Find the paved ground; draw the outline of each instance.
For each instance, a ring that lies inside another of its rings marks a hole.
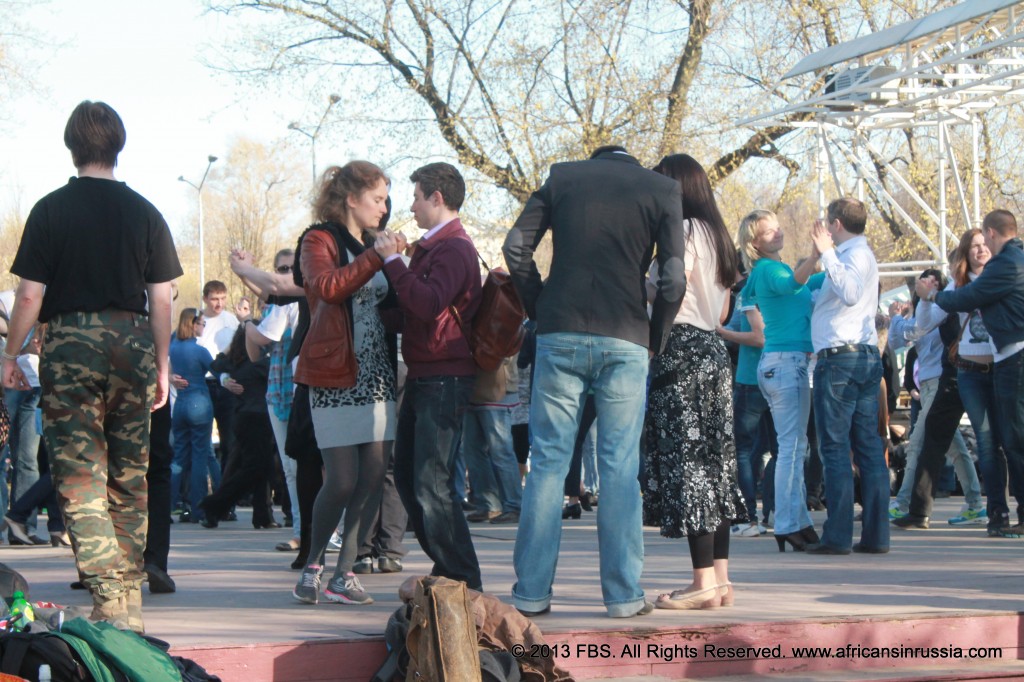
[[[1024,540],[987,539],[982,526],[951,528],[944,521],[958,512],[961,499],[938,501],[932,531],[893,531],[892,553],[879,556],[818,557],[788,552],[780,555],[771,536],[733,540],[731,577],[737,587],[735,608],[693,612],[658,611],[627,626],[645,628],[686,627],[858,616],[897,616],[1024,611],[1024,584],[1020,570]],[[208,530],[192,524],[172,526],[171,573],[179,585],[177,594],[145,596],[144,611],[148,632],[177,646],[301,641],[320,638],[380,636],[389,614],[398,606],[397,587],[408,575],[427,573],[430,565],[412,539],[404,573],[364,576],[364,585],[377,601],[368,607],[298,604],[289,594],[299,573],[287,568],[294,555],[273,551],[273,545],[289,537],[290,530],[253,531],[244,510],[239,521]],[[546,633],[588,630],[621,630],[627,622],[605,618],[598,580],[595,515],[586,512],[581,520],[565,522],[552,614],[535,621]],[[69,605],[87,605],[88,595],[68,588],[76,576],[70,550],[9,547],[0,546],[0,560],[24,573],[32,587],[32,597]],[[647,529],[644,586],[650,597],[686,585],[690,566],[685,542],[662,539],[655,529]],[[481,560],[486,590],[506,597],[514,580],[511,561],[516,528],[473,524],[473,538]],[[815,513],[819,528],[824,514]]]

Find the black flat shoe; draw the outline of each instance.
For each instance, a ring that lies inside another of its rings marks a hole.
[[[780,552],[785,552],[787,542],[791,545],[794,551],[799,552],[805,551],[807,543],[801,531],[785,534],[776,533],[774,536]]]
[[[200,525],[209,529],[218,528],[219,522],[211,517],[205,517],[199,521]]]
[[[854,553],[867,554],[886,554],[890,552],[889,547],[870,547],[859,542],[852,545],[852,550]]]
[[[593,507],[597,502],[596,496],[592,493],[588,491],[580,496],[580,504],[583,510],[589,512],[593,511]]]
[[[851,550],[845,549],[841,549],[818,543],[817,544],[807,545],[805,551],[807,554],[822,555],[849,555]]]
[[[907,514],[907,515],[891,520],[891,524],[897,527],[905,529],[929,529],[930,525],[929,517]]]
[[[229,522],[237,521],[238,518],[236,512],[232,510],[227,512],[222,515],[219,520]]]
[[[271,521],[264,524],[253,524],[254,529],[258,530],[265,529],[277,529],[283,527],[275,521]]]
[[[582,507],[580,503],[574,503],[576,504],[564,505],[562,512],[562,519],[580,519],[582,514]]]
[[[149,586],[149,592],[152,594],[159,594],[174,593],[176,590],[176,586],[172,578],[161,568],[153,564],[146,564],[144,568]]]

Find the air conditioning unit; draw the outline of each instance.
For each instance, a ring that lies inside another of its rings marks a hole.
[[[895,67],[884,65],[871,66],[851,68],[829,77],[825,89],[825,94],[838,93],[835,98],[836,103],[843,102],[873,104],[884,104],[898,99],[899,78],[892,78],[863,89],[862,84],[881,80],[896,74]]]

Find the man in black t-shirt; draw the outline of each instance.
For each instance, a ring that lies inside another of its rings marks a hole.
[[[78,572],[94,598],[93,619],[117,623],[142,632],[141,587],[143,580],[143,552],[146,542],[149,411],[166,403],[168,388],[168,351],[171,323],[171,280],[182,274],[168,227],[153,205],[113,177],[113,168],[125,142],[125,129],[118,114],[105,103],[86,101],[75,107],[63,136],[79,175],[42,199],[31,210],[11,272],[20,278],[8,339],[17,349],[36,320],[49,323],[40,366],[44,438],[51,456],[52,474],[75,553]],[[23,389],[26,382],[11,354],[3,353],[3,386]]]

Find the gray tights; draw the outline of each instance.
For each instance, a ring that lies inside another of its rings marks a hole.
[[[386,453],[390,452],[391,441],[386,441],[323,449],[324,481],[313,506],[309,564],[323,564],[326,547],[344,512],[343,543],[335,571],[335,578],[351,571],[364,533],[371,525],[380,503],[383,482],[386,469]]]

